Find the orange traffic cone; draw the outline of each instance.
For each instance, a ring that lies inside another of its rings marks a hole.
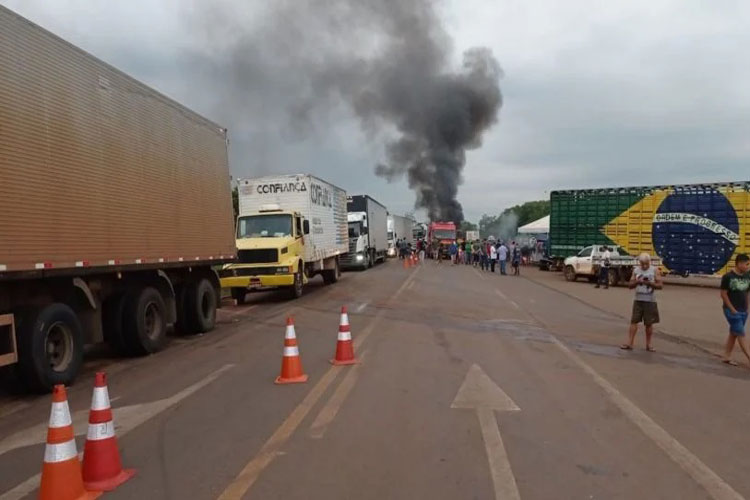
[[[405,256],[403,262],[403,267],[404,269],[408,269],[409,267],[409,263],[407,258]]]
[[[97,372],[91,405],[87,438],[85,445],[82,472],[85,487],[90,490],[111,491],[135,475],[135,470],[122,468],[115,432],[105,373]]]
[[[281,372],[280,376],[275,379],[276,384],[302,383],[308,381],[308,375],[303,373],[296,337],[293,318],[290,316],[287,320],[282,361]]]
[[[101,491],[89,492],[85,490],[81,473],[81,468],[76,447],[74,432],[65,389],[64,385],[56,385],[53,390],[51,411],[46,444],[39,496],[39,500],[86,500],[100,497]]]
[[[340,320],[335,358],[330,361],[333,365],[348,365],[355,364],[359,361],[354,356],[353,344],[350,329],[348,314],[346,306],[342,306]]]

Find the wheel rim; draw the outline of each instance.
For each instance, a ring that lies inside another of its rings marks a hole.
[[[66,370],[70,364],[73,358],[73,335],[69,326],[61,322],[53,323],[48,329],[46,336],[46,350],[47,358],[52,369],[57,372],[61,372]]]
[[[150,302],[146,305],[144,319],[145,332],[148,338],[152,340],[156,340],[161,336],[162,330],[162,316],[158,306],[155,302]]]

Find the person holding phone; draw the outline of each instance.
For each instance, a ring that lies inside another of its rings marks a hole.
[[[653,325],[659,322],[659,312],[654,292],[663,286],[662,280],[659,270],[651,264],[651,259],[649,253],[642,253],[638,258],[638,265],[634,268],[629,285],[629,289],[635,289],[635,295],[633,304],[632,315],[628,333],[628,342],[619,347],[624,350],[632,350],[639,323],[643,322],[645,327],[646,341],[646,350],[650,352],[656,351],[652,345]]]

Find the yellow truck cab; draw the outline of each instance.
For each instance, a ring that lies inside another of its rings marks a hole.
[[[225,265],[220,274],[222,288],[230,288],[232,297],[239,303],[244,303],[248,292],[276,288],[288,288],[291,297],[295,298],[301,296],[305,284],[315,275],[322,274],[325,283],[335,283],[340,276],[339,257],[347,253],[346,192],[306,174],[239,180],[240,213],[237,219],[236,244],[238,250],[236,263]]]

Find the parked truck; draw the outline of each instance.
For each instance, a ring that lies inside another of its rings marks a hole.
[[[366,269],[373,266],[377,263],[385,261],[388,249],[387,226],[387,220],[388,216],[386,207],[381,204],[368,195],[354,195],[347,198],[349,248],[347,254],[342,257],[343,268],[357,268]]]
[[[398,250],[396,247],[396,242],[403,239],[408,243],[414,244],[415,240],[414,229],[415,222],[409,218],[393,214],[388,216],[388,256],[395,257],[398,255]]]
[[[212,268],[235,258],[226,130],[10,11],[0,5],[0,132],[0,338],[0,366],[10,366],[27,389],[44,391],[56,384],[72,384],[83,362],[84,345],[106,340],[117,352],[128,355],[153,353],[165,346],[168,325],[176,325],[178,330],[189,334],[213,329],[220,297],[218,276]]]
[[[344,190],[311,175],[297,174],[238,180],[239,214],[236,227],[237,262],[225,266],[221,272],[221,287],[230,289],[232,297],[240,304],[245,303],[248,292],[279,288],[287,289],[291,299],[302,296],[304,286],[316,275],[321,275],[326,284],[336,283],[340,276],[340,260],[348,251],[346,194]]]
[[[578,253],[585,247],[596,245],[617,246],[628,255],[635,256],[643,252],[659,258],[663,272],[686,276],[691,274],[706,275],[722,274],[730,268],[737,254],[750,251],[750,181],[739,182],[594,189],[552,192],[549,255],[545,264],[562,270],[565,258]]]
[[[439,245],[443,256],[447,256],[448,254],[449,246],[457,241],[457,232],[455,223],[451,222],[431,222],[429,225],[428,233],[427,237],[429,242],[434,245]]]

